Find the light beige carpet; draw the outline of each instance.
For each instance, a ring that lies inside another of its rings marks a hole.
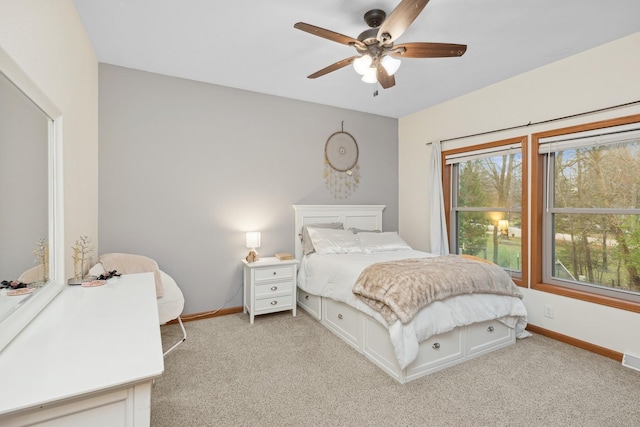
[[[399,384],[357,352],[341,341],[303,311],[299,310],[295,318],[288,312],[259,316],[251,326],[247,315],[237,314],[185,323],[189,338],[165,359],[165,374],[155,382],[152,392],[152,427],[213,426],[608,426],[640,426],[640,372],[623,367],[617,362],[538,335],[522,340],[510,347],[403,385]],[[179,336],[179,325],[162,326],[163,342],[168,345]]]

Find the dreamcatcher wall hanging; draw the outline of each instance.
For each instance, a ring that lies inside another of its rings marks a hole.
[[[336,199],[345,199],[358,188],[360,180],[359,167],[358,162],[359,152],[357,143],[352,135],[344,131],[344,123],[342,123],[342,130],[331,135],[328,139],[325,145],[324,179],[327,189],[333,194]]]

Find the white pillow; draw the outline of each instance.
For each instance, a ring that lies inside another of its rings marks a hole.
[[[302,233],[302,242],[303,252],[305,255],[314,252],[314,248],[308,232],[308,227],[315,228],[323,228],[340,229],[344,229],[342,222],[335,222],[333,223],[316,223],[303,226]]]
[[[308,227],[307,229],[315,251],[319,254],[337,254],[360,253],[362,252],[362,248],[358,239],[355,234],[348,230],[329,229]]]
[[[398,232],[361,232],[356,235],[360,241],[363,251],[368,253],[373,252],[407,250],[413,249],[396,233]]]

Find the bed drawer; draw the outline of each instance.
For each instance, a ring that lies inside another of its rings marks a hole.
[[[292,295],[293,283],[290,281],[285,281],[283,282],[272,282],[267,284],[255,285],[255,296],[257,299],[274,297],[279,296]]]
[[[513,343],[515,339],[515,331],[498,320],[491,320],[468,326],[468,355],[479,355],[490,350]]]
[[[328,328],[341,337],[354,347],[359,350],[361,346],[362,328],[362,322],[361,315],[358,311],[347,305],[327,298],[323,301],[322,321]]]
[[[266,281],[285,279],[290,279],[294,277],[294,265],[288,265],[284,266],[277,266],[265,268],[255,268],[255,283]]]
[[[464,328],[457,328],[446,333],[434,336],[420,343],[420,352],[418,356],[407,368],[407,379],[410,380],[412,375],[416,372],[433,372],[444,368],[454,364],[459,360],[464,358]]]
[[[321,297],[316,295],[311,294],[304,291],[298,288],[297,299],[298,304],[315,318],[319,320],[321,319]]]

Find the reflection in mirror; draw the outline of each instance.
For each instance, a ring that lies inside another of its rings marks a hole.
[[[8,316],[18,307],[24,303],[45,284],[49,276],[48,248],[49,234],[49,165],[48,138],[50,120],[39,108],[4,76],[0,72],[0,171],[2,175],[0,182],[0,200],[2,204],[0,219],[0,277],[4,285],[0,291],[0,321]]]
[[[62,150],[63,122],[62,112],[7,53],[0,46],[0,78],[4,79],[0,91],[0,130],[0,158],[2,162],[0,172],[4,174],[0,182],[0,194],[2,205],[0,212],[0,280],[12,280],[19,273],[18,279],[28,282],[35,282],[36,286],[24,288],[34,291],[21,291],[16,295],[6,295],[13,290],[0,289],[0,305],[9,304],[8,308],[0,308],[0,351],[6,348],[9,344],[64,289],[64,228]],[[45,257],[48,248],[48,263],[44,263],[49,279],[40,284],[45,275],[34,262],[35,253],[43,248]],[[39,116],[35,123],[26,121],[27,117],[32,119]],[[19,129],[25,130],[26,134],[18,133]],[[43,138],[36,141],[36,135]]]

